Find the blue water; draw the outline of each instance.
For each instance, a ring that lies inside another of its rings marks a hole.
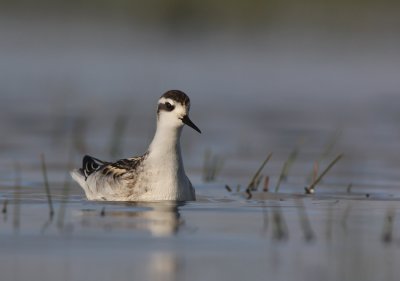
[[[400,133],[398,126],[399,55],[387,45],[364,47],[363,52],[340,45],[329,48],[317,40],[311,49],[305,44],[289,44],[277,35],[270,37],[215,33],[201,38],[187,37],[184,44],[177,44],[177,39],[160,30],[133,28],[123,23],[113,24],[33,21],[28,24],[3,18],[0,54],[0,204],[8,202],[7,211],[0,219],[0,271],[2,280],[183,280],[261,280],[397,280],[400,241],[398,220],[399,196]],[[156,102],[161,93],[172,88],[184,90],[192,98],[191,119],[203,130],[201,135],[185,128],[182,139],[185,168],[197,191],[199,201],[178,205],[172,203],[142,204],[115,204],[87,202],[79,187],[71,182],[66,192],[64,186],[69,168],[80,165],[82,155],[86,153],[108,160],[141,154],[145,151],[154,131]],[[243,192],[257,168],[271,151],[274,155],[261,174],[270,177],[268,193],[257,191],[249,201]],[[304,196],[304,187],[310,184],[314,162],[319,161],[319,174],[339,152],[345,155],[318,184],[315,196]],[[204,158],[207,150],[224,163],[214,182],[204,182]],[[40,157],[44,153],[55,212],[53,219],[49,221],[49,209],[44,188]],[[285,161],[297,146],[298,154],[277,194],[273,193]],[[125,121],[121,135],[115,140],[115,125],[122,117]],[[119,149],[113,152],[111,144],[116,142]],[[233,189],[231,193],[224,188],[227,183]]]

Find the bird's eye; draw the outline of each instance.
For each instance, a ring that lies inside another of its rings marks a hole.
[[[167,103],[166,101],[165,106],[168,111],[172,111],[174,108],[175,107],[168,102]]]

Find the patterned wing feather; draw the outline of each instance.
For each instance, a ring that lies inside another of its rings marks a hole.
[[[109,163],[90,156],[89,155],[85,155],[82,162],[82,167],[80,170],[87,180],[87,178],[88,176],[97,171],[101,168]]]
[[[138,178],[138,169],[145,158],[147,153],[141,157],[137,157],[119,160],[113,163],[105,162],[89,156],[85,156],[81,170],[85,176],[88,192],[92,200],[122,200],[135,193],[139,193],[144,192],[139,188],[134,188]]]
[[[145,156],[140,156],[142,157],[137,157],[119,160],[119,161],[102,166],[100,170],[101,170],[102,175],[107,177],[109,176],[113,178],[115,180],[128,174],[129,173],[130,174],[136,170],[136,169],[142,161],[144,157]]]

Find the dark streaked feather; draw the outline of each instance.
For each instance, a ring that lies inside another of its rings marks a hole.
[[[112,176],[114,180],[128,172],[130,172],[134,171],[144,158],[144,156],[140,157],[138,157],[126,159],[122,159],[114,163],[111,163],[102,167],[101,172],[104,176]]]
[[[89,155],[85,155],[82,162],[82,167],[80,170],[85,177],[86,178],[91,174],[96,171],[103,166],[109,164],[109,163],[90,156]]]
[[[143,155],[143,156],[125,159],[118,160],[117,162],[112,163],[103,161],[93,157],[86,155],[83,159],[83,165],[80,171],[85,175],[85,179],[86,178],[95,172],[101,172],[105,177],[110,176],[115,180],[119,177],[126,174],[128,172],[132,172],[140,165],[147,155],[147,153]]]

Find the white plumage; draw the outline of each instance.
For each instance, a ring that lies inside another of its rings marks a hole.
[[[182,129],[185,124],[200,132],[196,125],[189,119],[190,100],[186,94],[176,89],[165,93],[159,100],[157,114],[157,127],[155,135],[146,153],[139,157],[123,159],[113,163],[107,162],[88,156],[84,156],[82,168],[73,170],[70,174],[84,190],[88,200],[129,201],[148,201],[171,200],[182,201],[195,200],[195,191],[185,172],[181,155],[180,140]]]

